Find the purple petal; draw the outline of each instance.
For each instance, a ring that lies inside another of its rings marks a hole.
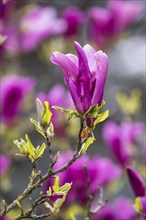
[[[122,141],[123,135],[121,139],[122,129],[113,122],[111,120],[104,125],[102,133],[103,137],[103,138],[107,144],[110,148],[113,154],[118,161],[122,166],[124,166],[129,162],[130,158],[130,152],[128,151],[128,147],[127,145],[123,145]]]
[[[51,57],[50,59],[52,63],[53,63],[60,66],[61,67],[64,74],[64,76],[66,84],[68,84],[68,80],[69,78],[73,81],[75,81],[78,75],[78,71],[76,65],[65,55],[59,52],[54,52]]]
[[[71,94],[72,98],[77,110],[79,111],[77,112],[84,113],[83,104],[82,102],[81,104],[80,97],[80,91],[78,91],[78,88],[76,84],[75,85],[73,81],[69,79],[68,82],[69,89]]]
[[[93,72],[93,68],[95,60],[94,55],[96,52],[94,48],[88,44],[86,44],[83,48],[84,52],[85,50],[86,56],[88,59],[88,64],[91,72]]]
[[[80,101],[84,106],[83,108],[85,113],[90,107],[91,105],[90,87],[90,81],[92,76],[90,70],[89,71],[88,61],[85,52],[81,46],[76,42],[74,43],[75,47],[75,48],[78,54],[79,62],[79,71],[78,82],[78,87],[80,91]]]
[[[74,63],[77,68],[78,68],[78,57],[73,54],[66,54],[66,55],[70,60],[73,64]]]
[[[127,173],[129,180],[129,181],[134,192],[136,197],[137,197],[141,196],[140,197],[145,195],[145,188],[144,183],[142,179],[142,178],[139,173],[138,173],[133,169],[131,167],[127,167]]]
[[[79,61],[79,74],[80,80],[84,81],[88,81],[88,85],[89,83],[88,79],[89,80],[90,80],[91,74],[89,69],[88,62],[85,51],[83,49],[79,43],[78,42],[74,42],[74,45],[78,55]]]
[[[98,51],[94,56],[96,61],[95,62],[94,66],[95,76],[95,87],[92,99],[92,105],[97,104],[99,104],[99,106],[102,102],[103,95],[105,83],[107,75],[108,67],[108,58],[106,54],[101,51]]]

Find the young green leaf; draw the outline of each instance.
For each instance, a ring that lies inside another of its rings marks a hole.
[[[20,143],[18,140],[14,140],[14,143],[17,147],[20,152],[21,153],[26,154],[27,152],[26,142],[21,138]]]
[[[86,141],[82,146],[81,151],[82,154],[85,154],[89,146],[94,142],[95,138],[93,137],[89,137]]]
[[[53,187],[54,193],[57,193],[59,191],[60,185],[60,181],[59,176],[56,176],[55,179]]]
[[[70,110],[67,114],[67,118],[68,122],[71,118],[75,117],[78,117],[79,116],[77,112],[74,110]]]
[[[31,118],[30,119],[31,123],[35,126],[36,130],[45,138],[46,138],[44,131],[44,130],[40,124],[40,123],[35,120]]]
[[[79,115],[77,111],[75,110],[70,109],[66,109],[56,106],[51,107],[55,109],[55,110],[59,110],[59,111],[67,114],[67,118],[68,122],[72,117],[79,117]]]
[[[105,111],[99,115],[98,116],[94,122],[94,127],[99,123],[105,120],[109,115],[109,110],[107,110]]]
[[[25,136],[27,147],[27,151],[31,160],[32,160],[32,163],[35,159],[35,149],[30,140],[27,134]]]
[[[37,151],[36,155],[36,159],[40,158],[43,154],[46,148],[46,146],[44,142],[41,146],[37,147],[36,151]]]
[[[70,190],[72,183],[68,183],[64,184],[61,188],[60,186],[59,192],[61,192],[56,194],[59,195],[63,195],[63,197],[62,198],[58,198],[53,204],[53,208],[54,208],[56,213],[57,212],[61,209],[60,208],[64,202],[65,202],[66,198],[67,195],[69,190]]]
[[[50,121],[52,116],[52,112],[50,111],[49,104],[46,100],[44,103],[44,112],[42,118],[43,124],[45,124],[47,126],[48,125]]]
[[[86,112],[86,115],[88,115],[88,117],[96,117],[98,114],[99,109],[98,104],[94,105]]]
[[[58,106],[52,106],[52,108],[56,109],[54,110],[59,110],[61,112],[67,113],[71,110],[67,109],[65,109]]]
[[[37,98],[36,100],[37,112],[38,116],[38,120],[41,124],[42,123],[42,119],[44,111],[44,108],[42,102],[41,103],[40,99]]]

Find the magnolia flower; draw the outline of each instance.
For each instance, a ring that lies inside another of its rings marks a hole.
[[[123,123],[118,126],[115,122],[111,121],[110,121],[106,123],[105,124],[102,132],[104,141],[105,141],[111,150],[111,151],[119,163],[123,166],[124,166],[130,162],[132,155],[132,151],[134,147],[133,145],[134,145],[138,137],[143,134],[144,130],[144,124],[139,122],[129,123],[131,122]]]
[[[5,50],[10,53],[12,54],[16,54],[20,52],[26,52],[34,50],[46,39],[50,37],[62,34],[66,31],[67,25],[66,21],[62,18],[57,17],[57,12],[55,8],[51,7],[41,7],[36,5],[32,5],[26,8],[28,9],[22,14],[17,23],[12,20],[13,21],[9,20],[6,24],[3,20],[2,23],[4,35],[5,33],[7,37],[7,40],[5,44]]]
[[[5,156],[7,155],[1,154],[0,157],[0,177],[4,175],[6,173],[10,166],[10,161],[9,157]]]
[[[30,77],[19,76],[15,75],[8,75],[1,79],[0,86],[1,90],[0,97],[1,113],[0,111],[1,118],[3,123],[8,124],[12,122],[14,120],[21,110],[22,105],[25,98],[28,93],[31,92],[34,87],[35,83],[35,82],[34,78]]]
[[[72,36],[77,34],[81,25],[84,21],[84,16],[80,9],[74,6],[72,6],[65,8],[65,9],[62,13],[62,17],[66,20],[68,27],[67,25],[67,30],[65,32],[65,36],[68,37]]]
[[[93,47],[87,44],[82,48],[80,44],[76,42],[74,43],[78,56],[78,57],[72,54],[67,54],[65,55],[59,52],[54,52],[51,57],[51,61],[55,64],[60,66],[63,72],[65,82],[68,87],[72,97],[74,103],[78,112],[82,114],[86,112],[91,106],[96,104],[100,105],[102,102],[105,82],[106,80],[108,65],[108,58],[106,54],[101,51],[96,52]]]
[[[26,51],[34,49],[38,46],[38,44],[48,37],[64,33],[67,27],[66,21],[64,19],[60,18],[57,17],[57,11],[52,7],[42,7],[36,6],[32,8],[30,8],[30,9],[22,18],[19,25],[20,25],[20,31],[22,36],[21,43],[23,48],[22,49],[26,50]]]
[[[84,155],[73,163],[67,170],[63,172],[58,174],[60,178],[61,185],[65,184],[67,182],[72,182],[72,186],[70,191],[67,197],[67,203],[76,202],[85,204],[87,202],[86,185],[86,176],[84,168],[86,166],[88,170],[90,181],[90,190],[91,194],[94,194],[98,189],[98,187],[99,183],[102,187],[106,187],[108,183],[109,183],[119,178],[121,174],[121,170],[114,164],[112,162],[110,159],[103,157],[93,157],[91,160],[88,155]],[[73,154],[70,150],[69,152],[62,154],[64,153],[61,154],[57,162],[54,166],[54,169],[57,169],[67,163],[69,159],[71,159]],[[48,180],[46,189],[48,189],[48,185],[53,184]]]
[[[139,17],[141,12],[142,12],[142,5],[133,1],[112,0],[109,0],[108,3],[107,8],[96,7],[92,7],[88,10],[89,24],[89,35],[90,39],[96,43],[99,48],[105,48],[109,42],[120,35],[125,29],[127,27],[131,24]]]

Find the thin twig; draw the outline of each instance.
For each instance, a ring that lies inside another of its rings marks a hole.
[[[73,157],[63,166],[60,168],[52,172],[51,165],[47,173],[43,176],[39,176],[39,178],[37,182],[36,183],[32,182],[32,178],[30,181],[27,187],[23,192],[22,194],[18,196],[18,198],[13,201],[9,206],[5,207],[5,209],[0,212],[0,216],[2,216],[7,213],[11,211],[14,208],[22,201],[27,197],[36,189],[39,187],[41,187],[43,182],[47,179],[52,177],[57,174],[64,171],[78,159],[81,155],[82,154],[78,152],[80,151],[82,145],[82,141],[81,134],[84,127],[84,121],[85,121],[82,117],[81,120],[81,125],[78,137],[78,145],[75,152],[74,153]],[[47,217],[52,214],[50,213],[48,213],[43,216],[41,215],[37,217],[36,215],[32,215],[31,212],[33,211],[33,208],[31,206],[31,210],[28,210],[27,218],[29,217],[33,219],[37,219],[45,217]],[[53,161],[51,146],[51,144],[50,139],[47,139],[47,144],[49,148],[50,156],[50,161]],[[20,214],[20,216],[17,217],[17,219],[22,219]],[[25,216],[24,218],[26,218]],[[52,163],[53,165],[53,162]],[[30,215],[31,214],[31,217]]]
[[[86,177],[86,184],[87,198],[88,199],[87,206],[87,214],[86,219],[90,219],[92,214],[91,212],[91,208],[92,202],[94,198],[95,197],[91,195],[90,190],[90,179],[87,167],[85,165],[84,169]]]
[[[45,134],[47,142],[47,145],[49,150],[50,164],[50,168],[51,170],[54,164],[53,155],[52,154],[51,141],[46,131]]]

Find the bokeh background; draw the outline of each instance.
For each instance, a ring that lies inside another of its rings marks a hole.
[[[23,136],[28,133],[35,147],[43,142],[43,138],[38,135],[28,118],[37,118],[36,111],[35,100],[38,96],[43,102],[46,98],[52,105],[56,105],[68,108],[74,108],[66,86],[64,82],[62,71],[59,67],[51,63],[50,58],[51,54],[55,51],[59,51],[63,53],[76,53],[73,44],[74,40],[78,42],[83,46],[90,43],[97,50],[102,50],[108,55],[109,61],[109,69],[104,94],[104,99],[106,103],[105,109],[109,109],[110,113],[108,118],[105,122],[98,124],[95,133],[96,142],[88,150],[87,154],[91,157],[94,155],[98,155],[112,159],[117,166],[121,167],[112,153],[106,141],[103,137],[103,128],[107,121],[113,121],[119,125],[123,122],[127,121],[132,123],[137,122],[145,124],[145,90],[146,76],[145,53],[146,49],[145,42],[145,1],[141,0],[137,1],[133,0],[129,1],[130,6],[125,7],[122,5],[128,1],[90,0],[34,0],[10,0],[1,4],[0,37],[0,46],[1,52],[0,57],[1,89],[0,87],[1,99],[1,140],[0,144],[1,154],[7,158],[7,166],[3,175],[1,175],[1,185],[2,197],[9,203],[24,189],[28,182],[28,178],[30,174],[31,166],[25,159],[15,156],[17,150],[12,141]],[[54,153],[58,150],[65,152],[70,149],[74,149],[77,138],[79,123],[77,119],[66,122],[65,116],[60,113],[54,113],[54,124],[56,127],[56,134],[52,144]],[[134,201],[134,195],[128,183],[126,175],[117,184],[122,183],[119,190],[116,184],[110,188],[110,200],[112,201],[120,195],[128,197]],[[145,154],[145,140],[144,136],[145,132],[142,128],[140,136],[136,143],[140,152],[134,155],[134,159],[141,162],[135,166],[141,173],[144,177],[144,161],[143,154]],[[47,152],[40,161],[40,168],[46,170],[49,162]],[[121,91],[128,99],[123,99],[118,95]],[[135,91],[132,97],[131,93],[133,90]]]

